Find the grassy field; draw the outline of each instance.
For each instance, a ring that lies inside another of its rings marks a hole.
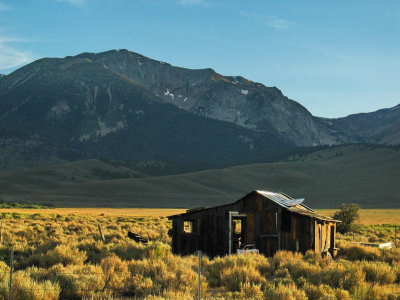
[[[376,225],[385,224],[400,225],[400,209],[361,209],[359,212],[360,219],[356,222],[359,224],[366,225]],[[330,209],[318,209],[317,211],[321,214],[327,216],[332,216],[336,210]]]
[[[5,209],[0,209],[0,213],[10,213],[33,214],[52,215],[56,214],[65,215],[86,215],[95,217],[96,216],[110,216],[114,217],[119,216],[142,217],[165,217],[176,214],[184,213],[187,210],[183,209],[147,208],[65,208],[43,209],[26,209],[9,208]],[[359,212],[360,217],[357,223],[363,225],[378,225],[385,224],[400,225],[400,209],[361,209]],[[332,216],[336,210],[332,209],[317,209],[316,211],[321,214],[327,216]]]
[[[48,203],[58,207],[144,207],[189,208],[204,206],[212,206],[237,200],[247,193],[255,189],[276,191],[282,191],[296,198],[305,198],[305,204],[313,208],[322,208],[333,209],[344,203],[358,203],[364,208],[400,208],[400,150],[396,148],[365,146],[360,145],[336,147],[313,153],[304,157],[296,156],[284,162],[246,165],[222,169],[217,169],[177,175],[130,179],[100,180],[92,175],[93,168],[114,172],[118,171],[113,166],[94,160],[28,170],[19,172],[0,173],[0,199],[18,202]]]
[[[102,216],[120,216],[143,217],[165,217],[171,215],[178,214],[182,213],[186,211],[185,209],[166,209],[144,208],[66,208],[44,209],[19,209],[12,208],[8,209],[0,209],[0,213],[10,213],[33,214],[38,214],[49,215],[53,214],[68,215],[79,215]]]
[[[170,223],[163,215],[176,211],[156,209],[78,209],[21,210],[2,209],[0,213],[1,232],[0,255],[0,299],[8,299],[9,293],[11,247],[13,251],[13,281],[12,299],[37,300],[77,300],[81,299],[146,300],[197,300],[198,279],[197,274],[198,260],[196,256],[181,257],[171,253],[169,231]],[[234,255],[211,259],[203,256],[202,263],[201,288],[204,300],[266,300],[318,300],[322,299],[343,300],[397,300],[400,295],[400,249],[396,248],[384,251],[370,247],[364,247],[350,243],[352,235],[339,236],[337,245],[341,250],[338,259],[330,260],[310,251],[304,254],[281,251],[268,258],[261,255]],[[389,241],[393,234],[393,226],[361,225],[355,241],[362,237],[366,241]],[[139,233],[150,241],[145,244],[136,242],[128,238],[128,231]],[[376,220],[387,215],[388,211],[374,210],[373,215]],[[99,234],[99,224],[104,234],[104,241]]]

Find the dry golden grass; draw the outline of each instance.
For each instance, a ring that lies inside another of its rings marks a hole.
[[[369,225],[392,224],[400,224],[400,209],[361,209],[359,212],[360,218],[357,223],[364,225]],[[327,216],[331,216],[337,210],[333,209],[317,209],[318,213]]]
[[[57,214],[66,215],[70,214],[81,215],[91,215],[93,216],[103,214],[106,216],[123,216],[146,217],[160,217],[183,213],[187,210],[183,209],[169,209],[147,208],[66,208],[44,209],[19,209],[0,209],[0,213],[5,212],[14,212],[28,214],[40,213],[41,214]],[[400,224],[400,209],[360,209],[360,215],[359,224],[366,225],[393,224]],[[332,209],[317,209],[316,211],[321,214],[327,216],[331,216],[336,210]]]
[[[14,251],[13,299],[40,300],[105,299],[132,299],[161,300],[173,299],[190,300],[196,299],[198,258],[194,256],[180,257],[172,253],[168,233],[172,223],[161,214],[177,213],[177,210],[145,209],[70,209],[41,210],[19,209],[1,209],[0,220],[2,227],[2,242],[0,246],[0,299],[8,299],[10,246]],[[208,300],[283,299],[348,299],[383,300],[400,299],[400,248],[384,250],[352,244],[342,239],[346,236],[339,235],[338,247],[342,249],[339,258],[333,261],[310,251],[304,254],[281,251],[269,258],[256,254],[228,256],[212,259],[203,256],[201,289]],[[370,238],[388,240],[393,234],[393,225],[369,226],[361,225],[355,239],[364,234],[366,239]],[[137,243],[128,237],[128,232],[135,232],[150,240],[147,244]],[[98,225],[103,229],[104,241],[100,235]],[[157,216],[143,217],[150,213]],[[105,215],[112,212],[117,215]]]
[[[71,215],[69,214],[78,215],[95,215],[97,216],[101,214],[105,216],[122,216],[145,217],[163,217],[171,215],[178,214],[182,213],[186,211],[185,209],[173,209],[133,208],[66,208],[44,209],[22,209],[13,208],[9,209],[0,209],[0,213],[6,212],[9,213],[13,213],[13,212],[25,214],[32,214],[39,213],[45,215],[50,214]]]

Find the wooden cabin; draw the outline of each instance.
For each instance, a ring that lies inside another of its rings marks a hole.
[[[303,199],[294,199],[285,194],[266,191],[253,191],[235,202],[214,207],[189,210],[185,213],[168,217],[172,222],[172,228],[170,232],[172,239],[172,249],[175,254],[187,255],[194,253],[199,250],[211,257],[233,254],[247,245],[251,245],[261,253],[267,256],[271,256],[278,250],[287,250],[304,252],[311,249],[317,252],[334,255],[336,254],[335,241],[337,220],[320,215],[303,204]]]

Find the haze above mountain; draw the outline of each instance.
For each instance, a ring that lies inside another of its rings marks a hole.
[[[120,160],[168,160],[178,162],[239,162],[272,161],[285,151],[300,146],[332,145],[350,143],[400,144],[400,106],[366,114],[359,114],[337,119],[315,118],[308,110],[298,103],[288,98],[276,87],[268,87],[239,76],[224,76],[211,69],[192,70],[173,66],[127,50],[113,50],[101,53],[86,53],[64,58],[47,58],[38,60],[6,76],[0,76],[0,125],[3,129],[0,138],[0,153],[26,153],[26,145],[32,145],[32,139],[40,140],[44,147],[35,148],[33,158],[40,152],[41,157],[62,161],[67,157],[73,159],[103,157]],[[9,138],[14,139],[14,148],[10,149]],[[10,136],[10,132],[20,132],[20,135]],[[28,156],[24,158],[28,162],[35,159]]]

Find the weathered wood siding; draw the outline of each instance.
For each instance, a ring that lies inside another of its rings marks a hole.
[[[229,245],[231,240],[231,250],[233,241],[237,236],[230,235],[229,212],[238,212],[242,221],[242,233],[240,237],[242,246],[252,244],[263,254],[269,256],[281,249],[304,252],[310,249],[320,253],[328,247],[330,251],[334,246],[331,236],[335,230],[336,223],[332,222],[317,220],[311,217],[293,213],[256,193],[251,193],[236,203],[218,207],[196,211],[173,217],[171,234],[172,238],[172,248],[174,253],[185,255],[195,253],[198,249],[211,257],[227,255],[230,249]],[[184,233],[183,228],[184,221],[193,221],[193,233]]]

